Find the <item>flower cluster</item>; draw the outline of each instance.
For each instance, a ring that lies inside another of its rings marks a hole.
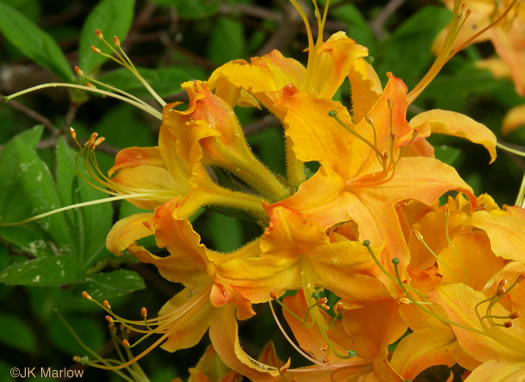
[[[487,3],[472,1],[472,13],[455,1],[453,21],[439,42],[438,59],[424,78],[410,93],[402,80],[389,73],[385,88],[367,59],[368,50],[340,32],[322,40],[329,1],[322,12],[314,1],[318,38],[314,40],[306,14],[296,0],[291,0],[305,22],[309,39],[307,66],[274,50],[261,57],[230,62],[216,69],[207,81],[191,81],[182,85],[190,101],[186,108],[177,103],[163,104],[158,147],[130,147],[119,152],[108,176],[98,170],[93,152],[101,139],[93,136],[80,151],[92,177],[110,193],[151,212],[135,214],[116,223],[107,238],[107,248],[117,256],[126,251],[145,263],[154,264],[164,278],[185,288],[168,301],[154,319],[143,309],[143,320],[132,321],[116,316],[107,302],[100,305],[109,312],[107,319],[143,336],[135,344],[155,333],[160,336],[146,351],[121,363],[82,360],[92,365],[116,370],[130,366],[157,345],[170,352],[195,346],[208,330],[212,345],[194,370],[191,379],[207,380],[206,364],[222,361],[222,378],[229,380],[240,374],[253,380],[328,380],[407,381],[432,365],[459,365],[471,372],[466,381],[521,379],[525,374],[525,323],[519,313],[523,301],[525,266],[525,210],[520,207],[499,208],[488,195],[477,196],[452,167],[436,159],[427,138],[433,133],[462,137],[486,147],[493,162],[496,155],[496,138],[490,130],[465,115],[445,110],[429,110],[407,121],[406,110],[456,50],[456,42],[475,35],[469,24],[486,25],[500,21],[514,4],[501,3],[493,13],[477,17],[473,7]],[[297,368],[278,359],[274,348],[267,346],[258,361],[245,353],[238,340],[237,321],[253,318],[255,304],[269,303],[278,325],[282,328],[274,309],[279,304],[298,345],[283,333],[312,366]],[[190,221],[203,205],[242,210],[265,229],[261,237],[230,253],[220,253],[206,247]],[[263,165],[250,149],[234,111],[236,107],[265,108],[280,120],[285,135],[287,178],[277,177]],[[345,79],[351,84],[351,107],[333,99]],[[218,168],[231,173],[238,187],[220,186],[212,169]],[[159,256],[140,244],[140,239],[153,235],[158,248],[167,250],[167,256]],[[498,45],[505,23],[492,27],[490,37]],[[318,170],[309,178],[305,169],[306,162],[317,162]],[[122,65],[134,68],[122,52]],[[516,76],[524,74],[517,64]],[[134,346],[125,338],[124,347]]]

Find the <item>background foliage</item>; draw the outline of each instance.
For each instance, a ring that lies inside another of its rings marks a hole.
[[[93,31],[99,27],[109,39],[115,34],[124,42],[124,47],[145,78],[167,101],[186,100],[179,83],[192,79],[206,79],[214,68],[232,59],[253,57],[277,49],[304,62],[306,38],[301,20],[287,1],[225,0],[103,0],[99,2],[83,0],[0,0],[0,92],[5,95],[48,81],[79,82],[71,68],[78,63],[84,72],[139,96],[149,96],[128,72],[92,53],[90,46],[100,44]],[[95,298],[109,299],[114,309],[125,317],[138,318],[143,304],[153,313],[180,288],[159,277],[156,270],[127,257],[115,258],[104,248],[105,236],[114,221],[137,210],[125,202],[112,205],[105,204],[71,211],[18,227],[0,228],[0,355],[0,378],[5,381],[12,366],[73,367],[72,355],[84,353],[54,312],[57,308],[90,347],[106,355],[112,350],[102,311],[79,297],[84,288]],[[86,184],[78,174],[74,164],[76,148],[68,135],[68,127],[73,126],[82,142],[94,131],[107,138],[97,157],[102,169],[110,168],[115,153],[124,146],[155,146],[159,123],[126,104],[76,91],[49,88],[0,105],[0,222],[16,221],[59,207],[104,196]],[[342,30],[368,48],[383,81],[388,70],[404,80],[410,89],[419,81],[434,59],[430,49],[435,36],[451,17],[438,1],[420,0],[332,1],[326,33]],[[493,54],[490,44],[471,47],[454,58],[411,107],[411,113],[432,108],[460,111],[488,125],[498,136],[503,115],[510,107],[523,103],[508,80],[497,79],[474,66],[476,60]],[[523,163],[503,153],[490,168],[486,152],[472,144],[449,137],[432,138],[439,158],[453,165],[478,193],[490,192],[499,203],[513,203],[523,171]],[[238,111],[250,144],[271,170],[284,174],[283,136],[277,121],[262,112],[244,109]],[[206,245],[221,251],[233,250],[261,233],[260,228],[209,209],[194,222]],[[158,349],[140,363],[153,381],[164,381],[177,376],[187,377],[187,368],[194,365],[208,342],[205,338],[197,348],[170,354]],[[255,355],[269,336],[273,338],[285,359],[287,351],[298,361],[276,330],[272,318],[262,312],[240,328],[246,350]],[[115,375],[90,369],[84,374],[87,380],[119,380]],[[519,129],[504,139],[525,146],[525,132]],[[347,85],[338,96],[343,103],[349,104],[350,95]],[[264,338],[257,337],[254,330],[270,334]]]

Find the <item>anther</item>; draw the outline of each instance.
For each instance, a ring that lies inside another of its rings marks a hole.
[[[498,287],[497,296],[501,296],[506,293],[506,288],[504,287],[500,287],[499,289]]]
[[[74,68],[75,73],[80,76],[83,76],[84,75],[83,71],[79,68],[80,67],[76,65]]]
[[[276,292],[275,291],[271,291],[270,293],[270,297],[275,300],[277,300],[279,298]]]
[[[104,300],[103,303],[104,307],[109,310],[110,308],[111,310],[111,306],[108,301],[108,300]]]
[[[331,117],[335,117],[337,116],[337,112],[334,110],[330,110],[328,113],[329,116]]]
[[[520,317],[520,312],[518,311],[511,313],[509,316],[510,319],[516,319]]]
[[[508,321],[506,322],[502,325],[506,328],[511,328],[513,327],[513,323],[512,321]]]
[[[104,38],[103,34],[100,29],[97,29],[96,32],[97,37],[101,40],[105,39]]]
[[[413,229],[412,232],[413,232],[417,239],[417,240],[421,241],[423,240],[423,236],[417,229]]]
[[[76,133],[73,127],[70,127],[69,130],[70,134],[72,137],[72,138],[76,140],[77,136],[76,138]]]
[[[516,282],[518,283],[524,280],[525,280],[525,273],[523,273],[519,275]]]
[[[339,302],[335,305],[334,310],[336,313],[337,314],[341,314],[343,312],[344,308],[344,304],[341,302]]]
[[[91,45],[90,49],[94,52],[98,54],[101,54],[101,50],[93,45]]]
[[[326,305],[326,304],[328,301],[329,300],[325,297],[324,297],[317,299],[317,303],[319,306]]]
[[[322,362],[326,364],[327,363],[329,362],[329,358],[327,357],[323,357],[322,360]]]
[[[130,344],[128,340],[127,339],[123,339],[122,341],[122,345],[125,347],[128,347],[129,349],[130,345]]]
[[[96,86],[89,82],[85,82],[85,86],[91,88],[96,88]]]
[[[88,293],[87,291],[83,291],[82,293],[82,297],[87,300],[92,300],[92,298]]]
[[[351,358],[356,357],[357,355],[357,353],[353,350],[348,350],[347,353],[348,357]]]
[[[324,303],[319,306],[326,311],[329,311],[330,309],[330,307],[326,304]]]
[[[105,141],[105,137],[100,137],[96,139],[93,144],[94,147],[93,148],[99,145]]]
[[[121,44],[119,38],[117,36],[113,36],[113,41],[115,46],[120,47]]]
[[[74,362],[77,362],[82,364],[85,365],[89,363],[89,357],[87,356],[79,357],[81,356],[74,356],[73,359]]]
[[[140,312],[142,317],[145,319],[147,318],[147,309],[144,307],[142,307]]]
[[[320,350],[324,352],[326,352],[328,350],[328,346],[329,345],[325,344],[321,346]]]
[[[106,322],[107,320],[110,324],[114,322],[113,317],[109,315],[107,315],[105,316]]]

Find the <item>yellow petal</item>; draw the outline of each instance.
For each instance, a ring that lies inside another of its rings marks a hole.
[[[311,91],[315,92],[320,98],[331,99],[341,85],[344,79],[348,74],[352,66],[357,59],[368,55],[368,50],[364,47],[355,43],[355,41],[347,37],[344,32],[336,32],[326,41],[316,48],[316,53],[313,66],[315,66],[314,71],[309,80],[303,85],[298,86],[299,90]]]
[[[213,318],[216,310],[210,305],[209,301],[206,297],[209,292],[209,287],[199,292],[186,288],[174,296],[163,306],[159,312],[159,316],[177,316],[179,318],[170,322],[168,330],[169,334],[168,338],[161,346],[165,351],[173,352],[182,349],[191,348],[197,344],[208,329],[210,322]]]
[[[359,95],[352,97],[352,117],[355,123],[360,122],[380,97],[383,91],[381,83],[377,74],[371,65],[362,58],[356,60],[350,70],[348,76],[351,86],[352,94]]]
[[[273,51],[261,57],[256,57],[252,58],[250,64],[243,60],[238,60],[230,62],[218,68],[213,72],[208,81],[211,88],[230,88],[229,93],[233,92],[232,88],[241,88],[246,90],[255,95],[268,109],[272,110],[274,102],[278,99],[278,92],[284,87],[289,84],[293,84],[297,86],[304,82],[306,71],[303,65],[293,59],[284,57],[278,50]],[[218,92],[224,92],[222,89]]]
[[[143,262],[154,264],[164,278],[174,282],[186,283],[193,286],[201,286],[210,282],[210,277],[207,273],[206,263],[207,257],[207,249],[200,242],[200,237],[193,229],[189,221],[182,219],[175,219],[174,212],[177,206],[177,201],[171,201],[156,209],[155,214],[149,227],[154,231],[158,248],[168,247],[169,256],[161,257],[153,254],[142,247],[134,246],[129,247],[129,250]]]
[[[489,238],[492,251],[498,256],[508,260],[515,260],[525,262],[525,219],[517,216],[495,216],[485,211],[475,211],[469,221],[469,224],[486,232]]]
[[[135,214],[120,220],[113,226],[106,238],[106,246],[109,251],[117,255],[121,255],[123,250],[124,250],[137,240],[141,239],[148,236],[153,235],[153,233],[144,223],[149,221],[153,218],[153,213],[143,213],[139,214]]]
[[[486,299],[486,296],[482,293],[474,290],[464,284],[447,284],[439,287],[435,290],[430,292],[430,300],[440,305],[445,311],[449,319],[465,327],[471,328],[471,330],[452,324],[451,326],[460,344],[468,354],[482,362],[489,360],[516,360],[524,356],[514,348],[510,348],[499,342],[497,333],[491,337],[489,332],[483,330],[475,310],[475,305]],[[495,304],[490,314],[498,316],[508,316],[510,313],[499,304]],[[513,336],[517,328],[499,329],[504,331],[505,336]],[[486,314],[486,310],[487,302],[480,308],[482,316]]]
[[[518,15],[514,16],[511,12],[506,21],[511,23],[511,27],[506,26],[502,23],[491,29],[489,34],[497,52],[504,62],[510,66],[515,87],[518,94],[525,95],[525,74],[523,69],[525,66],[525,53],[523,48],[524,44],[525,34],[523,31],[523,26],[525,23],[524,13],[522,9],[517,9]],[[514,20],[510,19],[515,16]]]
[[[338,102],[322,99],[312,93],[306,92],[298,92],[284,96],[278,106],[285,114],[284,121],[286,135],[292,139],[293,149],[297,158],[303,161],[317,161],[339,174],[344,178],[348,177],[349,162],[340,158],[349,158],[350,153],[356,139],[353,135],[337,123],[335,119],[329,116],[329,112],[335,110],[339,118],[349,126],[353,126],[350,116],[346,108]]]
[[[505,135],[509,134],[512,131],[520,127],[521,126],[525,126],[525,104],[523,105],[517,106],[511,109],[505,116],[503,121],[503,125],[502,134]]]
[[[426,123],[430,124],[432,132],[465,138],[475,143],[482,144],[489,151],[491,158],[490,164],[496,159],[496,136],[487,127],[460,113],[436,109],[425,112],[419,114],[410,121],[410,125],[415,128]]]
[[[210,324],[209,336],[212,344],[222,360],[227,366],[245,376],[251,380],[260,381],[269,381],[275,378],[280,378],[279,370],[275,367],[264,364],[249,356],[241,347],[238,336],[238,328],[233,306],[227,306],[218,310]],[[289,366],[289,361],[282,367],[286,370]]]
[[[379,357],[386,357],[387,353],[386,349],[388,345],[395,342],[406,332],[407,326],[401,318],[399,314],[399,303],[395,300],[389,299],[384,301],[363,303],[363,307],[344,311],[342,322],[346,333],[350,335],[354,344],[353,348],[361,358],[372,359]]]
[[[490,243],[486,234],[480,231],[470,232],[461,232],[457,234],[452,238],[452,242],[456,251],[455,253],[449,245],[445,250],[439,253],[439,257],[445,265],[438,263],[440,273],[443,275],[443,280],[447,282],[462,282],[477,290],[481,290],[496,271],[502,268],[504,264],[504,260],[495,256],[490,247]]]
[[[141,165],[146,165],[160,167],[164,167],[164,161],[160,153],[159,147],[131,147],[122,150],[117,153],[113,167],[108,172],[109,176],[112,176],[114,172],[121,169],[121,168],[134,167]]]
[[[465,382],[483,382],[487,381],[496,382],[520,382],[525,380],[525,362],[511,362],[505,361],[489,360],[474,370],[465,380]]]
[[[456,363],[449,350],[456,342],[455,336],[451,330],[445,331],[437,331],[432,328],[425,328],[416,331],[403,338],[400,343],[396,346],[391,362],[393,368],[406,378],[412,380],[422,371],[429,367],[437,365],[446,365],[450,367]]]

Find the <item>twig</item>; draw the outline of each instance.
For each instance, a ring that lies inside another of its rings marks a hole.
[[[239,13],[245,15],[254,17],[275,22],[281,22],[282,17],[278,13],[271,11],[266,8],[256,6],[252,5],[242,4],[225,4],[220,6],[219,11],[221,14],[230,15]]]
[[[34,120],[42,124],[49,130],[52,135],[60,135],[60,130],[56,127],[54,125],[51,121],[41,114],[34,110],[14,100],[10,100],[6,102],[6,103],[15,109],[22,112]]]
[[[290,44],[290,42],[294,40],[295,36],[298,31],[301,19],[292,4],[287,2],[283,7],[283,15],[279,22],[279,26],[274,33],[257,53],[257,55],[263,55],[275,49],[281,50]]]
[[[245,134],[248,136],[248,135],[252,135],[267,128],[268,128],[279,125],[280,123],[278,119],[274,116],[272,114],[261,119],[251,123],[247,125],[244,129]]]
[[[397,9],[403,5],[406,0],[390,0],[387,4],[377,16],[370,24],[370,27],[374,34],[377,40],[382,40],[385,36],[385,31],[384,27],[387,20]]]

